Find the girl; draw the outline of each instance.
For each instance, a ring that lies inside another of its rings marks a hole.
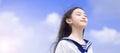
[[[92,51],[91,42],[87,40],[83,39],[84,35],[85,26],[87,25],[88,20],[86,15],[83,9],[79,7],[75,7],[71,9],[66,12],[63,17],[60,28],[58,35],[58,39],[54,49],[54,53],[94,53]]]

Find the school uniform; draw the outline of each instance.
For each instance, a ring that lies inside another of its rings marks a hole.
[[[56,49],[55,53],[93,53],[92,47],[91,44],[92,44],[91,41],[86,40],[84,39],[86,43],[86,45],[81,45],[75,41],[71,38],[67,37],[63,37],[58,44],[56,48]]]

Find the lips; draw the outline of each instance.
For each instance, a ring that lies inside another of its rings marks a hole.
[[[80,20],[80,22],[88,22],[85,20]]]

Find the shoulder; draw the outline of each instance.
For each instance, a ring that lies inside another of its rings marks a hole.
[[[72,42],[64,40],[61,40],[58,44],[56,48],[56,53],[62,52],[63,53],[76,53],[77,48]]]
[[[70,43],[64,40],[61,40],[57,45],[55,53],[68,53],[69,50],[68,49],[69,46],[68,46]]]
[[[58,45],[67,46],[73,46],[74,45],[73,42],[65,40],[61,40],[58,44]]]
[[[72,42],[64,40],[61,40],[58,44],[57,46],[61,46],[65,48],[70,46],[74,45]]]
[[[77,47],[73,42],[65,40],[61,40],[58,44],[57,47],[60,48],[69,50],[74,49],[78,48]]]

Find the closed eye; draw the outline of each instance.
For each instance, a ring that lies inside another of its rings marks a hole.
[[[77,16],[81,16],[81,14],[76,14]]]

